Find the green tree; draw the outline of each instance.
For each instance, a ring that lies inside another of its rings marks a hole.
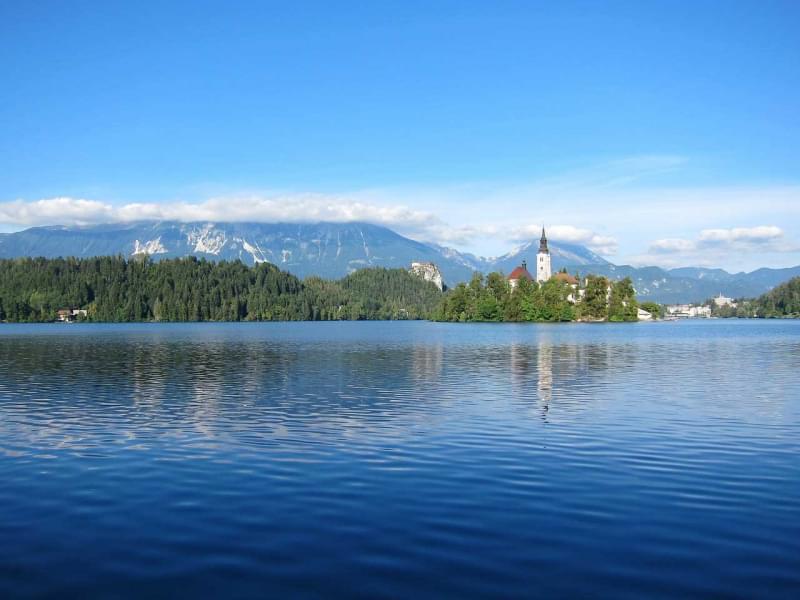
[[[586,281],[586,286],[584,295],[579,305],[581,317],[593,319],[606,319],[608,316],[608,294],[609,282],[605,277],[593,275],[588,275]]]
[[[634,321],[638,320],[638,306],[631,278],[627,277],[623,279],[615,282],[611,286],[608,308],[608,317],[610,321],[618,322],[625,321]]]

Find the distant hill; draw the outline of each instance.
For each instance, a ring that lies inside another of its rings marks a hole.
[[[154,259],[194,256],[217,260],[240,260],[249,265],[268,262],[301,278],[315,275],[336,280],[358,269],[366,267],[407,268],[412,261],[433,262],[438,266],[448,286],[468,280],[474,271],[510,273],[524,259],[533,264],[538,247],[538,239],[527,242],[507,254],[493,258],[484,258],[439,245],[412,240],[384,227],[365,223],[222,223],[162,221],[143,221],[80,227],[40,227],[0,235],[0,258],[39,256],[51,258],[62,256],[80,257],[148,254]],[[616,280],[630,275],[640,299],[665,303],[698,302],[721,293],[733,297],[755,297],[800,274],[800,266],[786,269],[759,269],[750,273],[729,273],[723,270],[691,267],[667,270],[656,267],[635,267],[612,264],[586,247],[554,240],[549,243],[554,271],[566,268],[572,273],[604,275]]]
[[[679,277],[718,282],[728,282],[745,273],[732,274],[722,269],[716,268],[688,267],[682,267],[680,268],[674,268],[669,270],[670,275],[674,277]]]
[[[731,274],[721,269],[683,268],[667,270],[656,267],[636,267],[606,263],[602,265],[591,265],[584,267],[581,273],[591,273],[603,275],[615,280],[630,276],[633,281],[638,297],[643,300],[651,300],[662,303],[676,303],[701,302],[721,293],[726,296],[735,298],[754,297],[764,293],[790,278],[800,275],[800,266],[781,269],[762,268],[752,272]]]

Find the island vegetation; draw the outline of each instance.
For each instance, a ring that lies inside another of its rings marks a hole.
[[[563,279],[553,278],[541,284],[521,278],[513,288],[501,273],[492,273],[485,277],[476,273],[468,284],[459,284],[447,293],[434,316],[435,320],[461,322],[552,322],[582,320],[589,321],[638,321],[638,307],[631,279],[627,278],[612,283],[605,277],[589,275],[586,279],[585,287],[580,290]]]

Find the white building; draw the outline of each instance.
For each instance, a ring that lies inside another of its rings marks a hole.
[[[668,315],[680,318],[707,318],[711,316],[711,308],[708,306],[696,306],[688,304],[680,304],[678,305],[670,305],[665,308]]]
[[[713,298],[714,304],[718,307],[731,306],[735,308],[736,304],[732,298],[726,297],[720,293],[717,297]]]
[[[552,277],[551,266],[551,260],[544,228],[543,226],[539,250],[537,254],[536,279],[537,282],[542,283],[547,281]]]
[[[80,317],[84,318],[88,315],[88,311],[85,309],[61,309],[57,311],[57,317],[58,321],[65,322],[70,322],[75,320]]]

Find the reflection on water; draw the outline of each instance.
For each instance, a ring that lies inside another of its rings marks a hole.
[[[709,322],[607,326],[481,326],[416,323],[373,323],[90,326],[2,326],[0,336],[0,537],[14,552],[0,555],[0,597],[48,594],[82,596],[223,595],[360,596],[492,596],[793,595],[800,585],[800,398],[797,363],[800,352],[800,325],[790,322]]]

